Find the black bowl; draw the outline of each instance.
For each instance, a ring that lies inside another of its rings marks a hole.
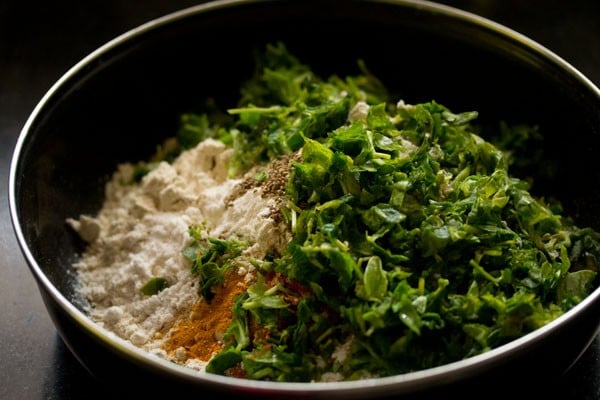
[[[279,40],[322,75],[355,73],[359,57],[399,98],[411,103],[435,100],[457,112],[479,110],[480,124],[492,126],[500,121],[538,125],[543,135],[543,158],[535,169],[518,171],[535,177],[534,193],[541,196],[555,195],[578,225],[600,229],[599,199],[600,170],[596,159],[600,146],[600,90],[574,68],[547,49],[509,29],[479,17],[449,7],[421,1],[220,1],[189,8],[150,22],[111,41],[75,65],[46,94],[33,111],[21,133],[13,156],[10,179],[10,209],[15,233],[50,314],[67,346],[92,374],[111,385],[133,388],[132,393],[221,393],[278,398],[371,398],[404,394],[419,395],[485,390],[490,384],[507,393],[531,382],[531,375],[553,377],[565,372],[583,353],[600,330],[600,287],[573,309],[550,324],[522,338],[480,356],[428,370],[391,377],[354,382],[297,384],[249,381],[201,374],[155,358],[110,334],[87,317],[74,289],[76,281],[72,265],[84,246],[65,223],[66,218],[97,212],[103,203],[104,185],[118,163],[147,159],[163,139],[174,134],[180,113],[197,110],[207,97],[214,97],[219,104],[234,105],[240,84],[253,73],[253,50]]]

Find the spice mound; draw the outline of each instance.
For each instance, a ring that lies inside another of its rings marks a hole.
[[[263,259],[266,254],[279,254],[290,237],[289,229],[278,216],[278,206],[281,200],[268,186],[243,184],[252,177],[227,178],[227,168],[232,152],[221,142],[209,138],[181,155],[173,163],[161,162],[139,180],[135,181],[136,165],[121,164],[106,187],[106,198],[102,209],[96,217],[85,216],[67,221],[89,244],[85,253],[76,265],[80,283],[79,291],[91,304],[90,315],[104,327],[136,345],[162,357],[201,369],[214,353],[223,347],[222,338],[230,321],[234,294],[241,293],[253,278],[254,267],[249,259]],[[243,240],[253,245],[245,247],[237,258],[235,267],[216,289],[210,303],[199,294],[199,282],[182,250],[209,237],[209,231],[214,241],[218,237]],[[289,161],[286,170],[280,162],[280,175],[289,170]]]
[[[524,172],[540,152],[527,153],[524,145],[542,138],[535,125],[509,126],[500,120],[496,131],[482,131],[476,110],[456,113],[435,101],[411,105],[392,97],[385,85],[358,60],[356,76],[320,78],[280,42],[257,54],[255,75],[241,87],[239,103],[223,111],[210,98],[201,112],[182,114],[177,133],[160,145],[150,160],[119,165],[106,187],[105,201],[99,213],[66,220],[88,245],[75,267],[80,281],[79,293],[89,301],[89,316],[112,333],[153,354],[204,373],[273,381],[339,381],[388,376],[426,369],[477,355],[512,341],[549,323],[583,300],[599,284],[600,234],[589,227],[579,228],[556,200],[535,197],[532,190],[535,179],[512,175],[514,165]]]

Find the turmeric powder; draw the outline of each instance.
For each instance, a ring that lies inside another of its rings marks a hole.
[[[233,271],[226,274],[223,285],[214,286],[214,296],[209,303],[202,298],[199,302],[195,304],[189,318],[175,326],[170,337],[165,342],[165,350],[170,354],[181,348],[185,350],[187,357],[208,361],[212,356],[224,347],[223,336],[232,319],[232,309],[235,296],[245,291],[247,287],[245,276]]]

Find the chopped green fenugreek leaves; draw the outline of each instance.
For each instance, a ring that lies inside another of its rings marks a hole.
[[[168,282],[165,278],[161,277],[152,277],[139,289],[145,295],[149,296],[157,294],[163,290],[168,287]]]
[[[229,175],[236,178],[251,168],[294,153],[282,211],[293,235],[283,254],[272,257],[268,262],[257,262],[257,279],[235,302],[232,322],[224,337],[226,347],[209,362],[206,371],[222,374],[240,366],[246,378],[277,381],[349,380],[398,374],[437,366],[480,354],[524,335],[552,321],[586,297],[598,284],[599,234],[591,229],[580,229],[558,212],[560,208],[530,194],[530,183],[509,174],[509,167],[520,162],[517,156],[529,139],[540,137],[536,127],[502,125],[501,131],[519,140],[498,140],[494,145],[475,132],[476,111],[457,113],[434,101],[414,105],[392,101],[383,84],[359,62],[359,76],[322,78],[288,52],[283,44],[275,44],[259,55],[255,76],[241,88],[240,103],[228,110],[230,119],[212,123],[210,115],[185,115],[178,135],[180,146],[187,148],[209,137],[220,139],[234,150]],[[201,238],[190,229],[194,242],[183,251],[200,278],[200,293],[210,302],[212,285],[222,282],[224,272],[233,265],[246,244],[231,240]],[[253,176],[258,183],[269,179],[263,171]]]

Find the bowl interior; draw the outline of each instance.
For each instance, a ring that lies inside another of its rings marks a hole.
[[[103,202],[103,186],[119,162],[148,159],[160,141],[174,134],[180,113],[200,110],[206,98],[214,98],[224,109],[235,105],[241,83],[253,74],[253,51],[280,40],[295,54],[324,77],[334,73],[341,76],[358,72],[357,59],[364,59],[366,66],[390,88],[396,99],[411,103],[434,100],[457,112],[478,110],[481,125],[495,131],[499,121],[537,125],[543,136],[543,159],[535,170],[518,171],[535,176],[534,193],[556,196],[578,223],[600,229],[600,215],[595,207],[600,200],[600,173],[595,156],[600,146],[600,95],[576,73],[523,38],[462,13],[443,12],[424,3],[396,2],[318,2],[318,14],[314,2],[269,2],[235,2],[198,7],[163,20],[109,44],[70,71],[32,116],[20,148],[15,166],[15,208],[26,245],[42,271],[67,299],[75,298],[72,264],[84,245],[65,224],[65,218],[96,213]]]

